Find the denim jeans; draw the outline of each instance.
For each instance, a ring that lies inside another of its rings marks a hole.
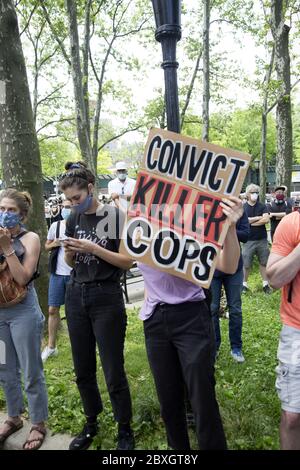
[[[185,408],[185,385],[194,415],[199,446],[200,450],[219,449],[226,449],[226,441],[215,393],[214,363],[215,351],[215,340],[211,315],[204,301],[198,302],[187,302],[175,305],[163,304],[157,306],[152,316],[144,322],[145,339],[148,358],[154,378],[161,409],[161,415],[164,421],[167,433],[168,444],[175,450],[190,450],[190,446],[187,428]]]
[[[224,286],[229,312],[229,337],[232,351],[234,349],[242,350],[242,304],[241,297],[243,282],[243,269],[239,269],[234,275],[225,275],[218,277],[214,277],[211,286],[212,297],[211,310],[213,317],[216,340],[216,345],[217,351],[220,347],[221,341],[221,337],[219,319],[219,313],[222,284]]]
[[[118,282],[108,282],[78,283],[72,281],[67,285],[65,303],[67,321],[70,338],[77,385],[81,396],[84,410],[86,416],[97,416],[103,408],[96,375],[97,370],[96,363],[96,345],[98,347],[103,370],[114,414],[115,420],[120,423],[126,423],[130,421],[132,414],[131,399],[124,366],[124,357],[123,353],[127,320],[121,287]]]
[[[35,424],[47,420],[48,416],[48,402],[46,386],[43,370],[43,366],[41,358],[41,343],[43,331],[44,318],[39,305],[37,295],[32,285],[28,289],[27,296],[19,303],[13,306],[0,309],[0,343],[1,349],[4,353],[0,359],[0,386],[2,386],[5,393],[8,415],[12,417],[18,416],[24,412],[24,405],[22,387],[21,372],[23,373],[24,381],[24,389],[27,397],[30,417],[32,423]]]

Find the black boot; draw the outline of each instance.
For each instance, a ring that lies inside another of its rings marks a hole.
[[[83,429],[79,435],[71,442],[69,446],[69,450],[87,450],[93,441],[93,439],[96,435],[98,431],[98,427],[97,423],[92,424],[88,423],[86,423],[83,428]]]
[[[119,424],[118,435],[118,442],[116,450],[134,450],[135,445],[135,441],[133,432],[129,424],[124,424],[126,425]]]

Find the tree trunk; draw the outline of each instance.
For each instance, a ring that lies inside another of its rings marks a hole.
[[[90,123],[89,100],[89,87],[88,89],[89,82],[88,77],[89,79],[89,59],[90,37],[90,13],[92,0],[86,0],[85,7],[85,16],[84,39],[84,44],[82,49],[83,63],[83,93],[86,112],[87,120],[87,130],[89,136],[90,134]]]
[[[182,110],[181,115],[181,128],[183,128],[186,114],[191,98],[197,76],[199,69],[200,62],[202,55],[203,51],[202,47],[200,47],[195,66],[194,70],[190,83],[186,97]]]
[[[0,149],[3,173],[3,178],[5,186],[29,191],[33,200],[33,213],[28,222],[28,228],[39,235],[43,248],[46,238],[46,225],[44,211],[41,163],[38,143],[33,120],[33,116],[25,64],[19,33],[18,23],[13,1],[9,0],[1,3],[0,16],[0,86],[2,90],[2,101],[0,101]],[[42,277],[36,282],[40,303],[44,313],[47,314],[47,293],[48,289],[47,256],[46,252],[42,249],[39,269]]]
[[[203,92],[202,115],[203,124],[202,131],[202,140],[209,141],[209,112],[210,90],[210,56],[209,52],[210,46],[209,32],[210,26],[210,0],[203,0],[203,8],[204,6],[203,15]]]
[[[90,140],[89,127],[87,111],[84,96],[83,78],[80,60],[80,52],[78,31],[77,14],[76,3],[72,0],[65,0],[66,5],[69,25],[69,32],[71,52],[71,63],[75,102],[75,106],[77,129],[78,139],[81,153],[88,166],[95,175],[96,173],[92,156],[92,149]],[[84,80],[88,80],[87,76]]]
[[[267,130],[267,115],[263,110],[262,117],[262,122],[261,145],[261,153],[259,165],[259,174],[260,196],[260,200],[262,203],[265,201],[266,189],[266,181],[267,183],[266,174],[266,152]]]
[[[266,175],[267,160],[266,155],[267,131],[267,117],[269,112],[268,108],[269,86],[273,69],[275,52],[275,47],[273,46],[271,55],[270,62],[264,81],[265,90],[264,91],[264,95],[262,115],[262,129],[261,136],[260,159],[259,171],[260,181],[260,199],[262,202],[265,201],[266,187],[267,180]]]
[[[276,179],[276,185],[283,184],[287,186],[289,194],[291,181],[293,156],[292,135],[291,100],[290,66],[289,45],[289,35],[290,27],[284,24],[284,9],[283,0],[273,0],[271,5],[272,19],[272,33],[274,38],[275,48],[275,66],[277,74],[277,78],[280,85],[279,90],[280,99],[278,101],[276,112],[277,142]]]

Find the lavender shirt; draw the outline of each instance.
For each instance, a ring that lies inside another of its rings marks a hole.
[[[167,273],[160,271],[142,263],[138,263],[138,266],[142,273],[144,278],[145,287],[147,294],[146,298],[140,312],[139,317],[143,321],[148,319],[152,315],[157,304],[161,303],[176,304],[187,302],[195,302],[205,299],[205,295],[203,289],[189,281],[183,279]]]

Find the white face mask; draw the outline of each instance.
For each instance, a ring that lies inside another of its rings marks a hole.
[[[254,193],[250,194],[250,199],[252,202],[256,202],[258,198],[258,194],[257,193]]]
[[[118,178],[122,181],[125,181],[127,176],[127,174],[125,173],[117,173]]]

